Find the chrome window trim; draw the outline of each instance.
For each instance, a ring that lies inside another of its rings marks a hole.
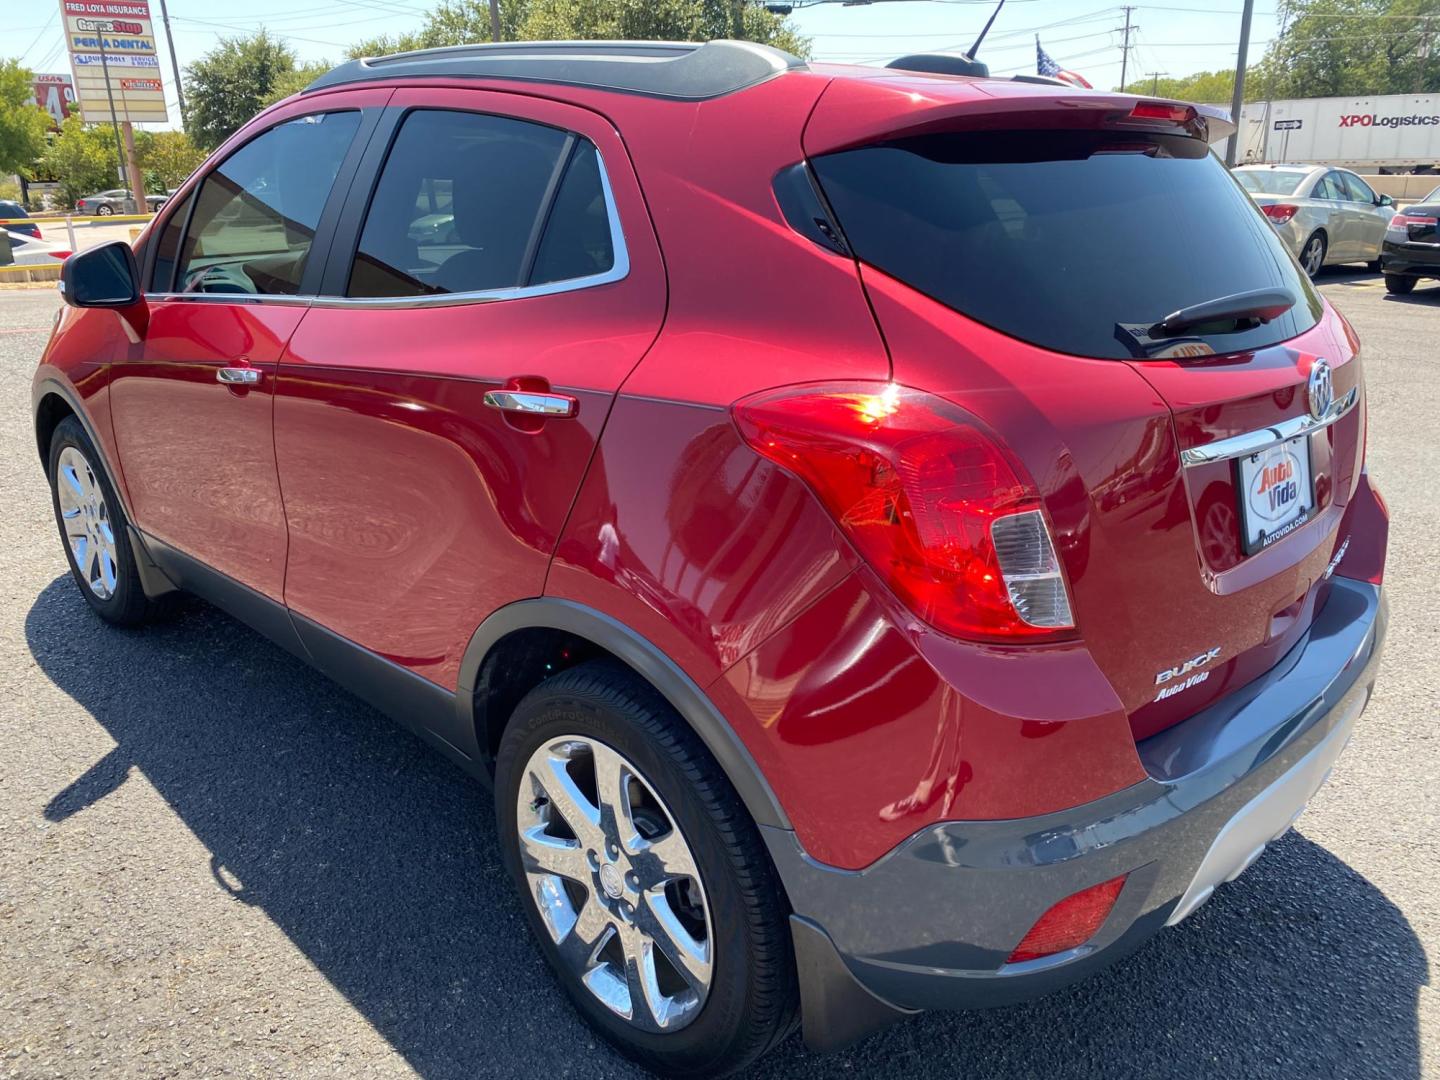
[[[1343,398],[1337,399],[1321,417],[1317,418],[1307,414],[1288,419],[1278,424],[1182,451],[1181,458],[1186,468],[1239,458],[1263,451],[1282,442],[1326,428],[1346,415],[1358,402],[1360,388],[1356,385]]]
[[[603,154],[595,145],[596,158],[609,225],[614,259],[611,268],[598,274],[535,285],[469,292],[397,297],[355,298],[346,297],[273,294],[146,293],[146,301],[189,301],[229,303],[250,303],[311,306],[321,308],[351,308],[384,309],[451,306],[488,303],[553,295],[614,283],[626,278],[630,271],[628,249]]]

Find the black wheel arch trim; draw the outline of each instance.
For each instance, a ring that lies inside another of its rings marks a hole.
[[[81,425],[100,459],[101,464],[120,503],[127,521],[134,523],[134,518],[118,471],[108,457],[103,443],[98,437],[87,410],[82,405],[77,394],[71,386],[52,376],[47,376],[36,383],[32,390],[32,420],[40,462],[48,477],[49,461],[48,457],[49,447],[41,443],[39,426],[40,406],[46,397],[53,395],[62,399]]]
[[[607,650],[642,676],[677,710],[713,754],[757,824],[790,830],[792,825],[758,765],[728,721],[693,680],[655,644],[617,620],[585,605],[555,597],[541,597],[514,602],[493,612],[474,633],[462,660],[455,703],[460,723],[472,729],[481,748],[492,745],[487,737],[491,724],[502,723],[508,718],[486,716],[477,706],[475,690],[481,668],[492,648],[509,634],[528,629],[553,629],[579,636]]]

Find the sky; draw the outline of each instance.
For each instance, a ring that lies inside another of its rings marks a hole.
[[[214,47],[218,37],[249,33],[263,26],[289,42],[303,62],[343,59],[345,47],[356,40],[418,28],[431,4],[417,0],[166,0],[181,68]],[[796,9],[791,19],[802,33],[813,38],[813,59],[876,64],[907,53],[969,47],[993,7],[992,0],[891,0],[865,4],[822,3]],[[1008,0],[979,54],[997,75],[1035,71],[1035,34],[1055,61],[1104,89],[1120,84],[1125,8],[1098,0]],[[1153,73],[1176,76],[1235,65],[1242,0],[1171,0],[1130,5],[1131,33],[1126,80]],[[3,0],[9,20],[0,57],[22,48],[21,62],[36,72],[64,72],[68,69],[57,0]],[[1275,0],[1256,0],[1250,55],[1253,64],[1276,31]],[[169,55],[159,19],[160,0],[150,0],[173,125],[179,121]]]

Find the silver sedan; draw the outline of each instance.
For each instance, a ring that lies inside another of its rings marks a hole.
[[[1232,172],[1264,212],[1309,276],[1314,277],[1322,266],[1361,261],[1378,270],[1381,248],[1387,227],[1395,212],[1392,198],[1376,194],[1363,179],[1351,171],[1324,166],[1274,164],[1239,166]]]

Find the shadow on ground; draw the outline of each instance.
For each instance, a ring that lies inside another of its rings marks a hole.
[[[628,1073],[576,1020],[533,947],[498,856],[489,795],[454,767],[292,657],[213,609],[198,605],[167,623],[134,633],[102,627],[64,576],[40,593],[26,619],[27,641],[40,668],[108,730],[118,746],[34,812],[56,822],[82,812],[140,770],[211,853],[216,886],[261,909],[421,1075],[430,1078]],[[1428,972],[1422,948],[1401,912],[1361,876],[1303,837],[1293,834],[1195,916],[1110,972],[1040,1003],[998,1011],[920,1016],[833,1058],[810,1057],[793,1035],[758,1071],[765,1076],[1181,1076],[1334,1075],[1419,1077],[1416,995]]]

